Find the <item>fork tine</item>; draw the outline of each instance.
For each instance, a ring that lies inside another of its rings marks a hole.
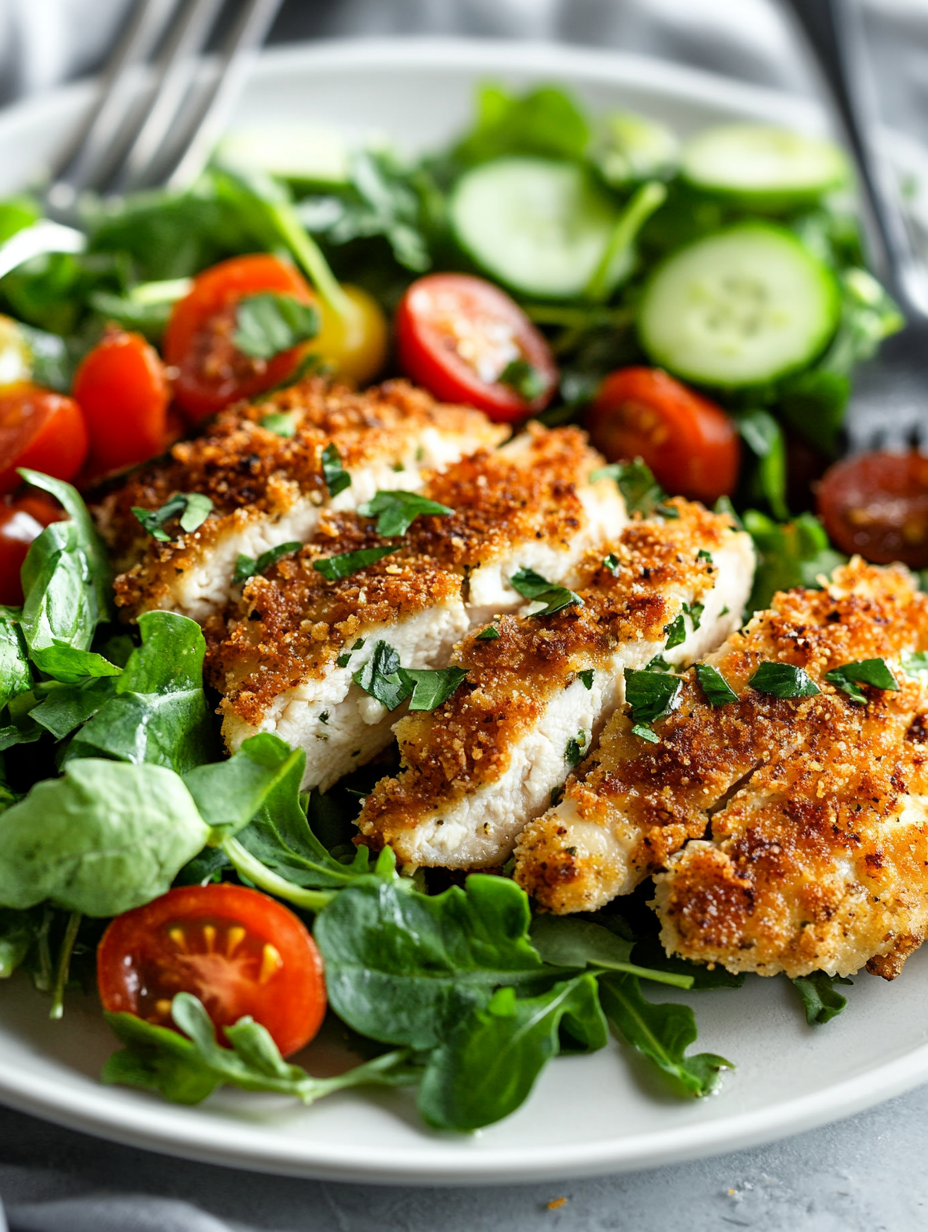
[[[163,146],[169,131],[187,97],[199,54],[203,49],[225,0],[194,0],[185,6],[181,19],[165,50],[158,67],[159,80],[143,122],[126,150],[119,157],[119,165],[115,166],[111,187],[116,191],[127,191],[143,183],[148,172]]]
[[[223,128],[228,112],[237,94],[250,58],[249,53],[263,42],[283,0],[246,0],[238,20],[222,48],[217,74],[207,89],[194,118],[162,158],[154,175],[149,175],[147,183],[166,182],[169,187],[183,187],[199,174]]]
[[[79,192],[95,183],[99,167],[108,160],[112,143],[123,124],[132,95],[131,85],[136,69],[150,54],[162,35],[179,0],[142,0],[135,8],[131,21],[105,68],[98,101],[52,171],[52,182],[47,195],[49,206],[65,214],[72,209]]]

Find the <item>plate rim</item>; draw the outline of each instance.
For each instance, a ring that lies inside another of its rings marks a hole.
[[[408,1147],[365,1149],[366,1160],[346,1159],[343,1145],[329,1150],[321,1140],[271,1138],[262,1145],[260,1126],[210,1120],[210,1144],[202,1140],[203,1122],[194,1115],[183,1121],[184,1132],[178,1132],[179,1107],[136,1094],[128,1099],[88,1078],[86,1086],[63,1087],[52,1077],[24,1073],[0,1059],[0,1103],[75,1130],[166,1155],[269,1173],[382,1184],[471,1185],[536,1182],[652,1168],[751,1147],[838,1120],[918,1086],[928,1078],[928,1032],[924,1044],[815,1093],[708,1122],[649,1131],[638,1138],[602,1138],[597,1142],[557,1146],[550,1152],[501,1146],[489,1154],[460,1152],[446,1160],[416,1164]],[[415,37],[312,40],[265,49],[249,68],[249,76],[259,79],[299,67],[332,73],[346,67],[459,67],[520,76],[581,75],[591,82],[626,85],[679,101],[699,99],[763,119],[775,114],[787,123],[820,131],[828,129],[828,119],[817,101],[634,53],[545,42]],[[65,118],[88,103],[98,88],[97,80],[87,78],[18,102],[0,112],[0,139],[13,140],[15,132],[40,122],[64,131]]]

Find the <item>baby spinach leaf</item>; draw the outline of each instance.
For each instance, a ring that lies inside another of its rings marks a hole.
[[[69,763],[74,758],[105,756],[138,764],[146,762],[171,768],[181,774],[214,759],[214,734],[202,685],[202,667],[206,644],[199,626],[187,617],[164,611],[151,611],[139,617],[142,645],[134,650],[116,686],[115,693],[77,733],[64,756]]]
[[[445,703],[456,691],[469,673],[466,669],[455,667],[444,669],[411,669],[399,668],[398,676],[411,689],[409,711],[431,711]]]
[[[281,544],[269,549],[256,558],[251,558],[243,554],[238,555],[232,578],[232,585],[241,585],[254,576],[259,576],[263,574],[281,559],[300,550],[303,545],[298,541],[292,541]]]
[[[761,408],[754,408],[743,412],[736,418],[739,433],[757,460],[752,480],[753,495],[765,501],[777,519],[784,520],[790,515],[786,502],[787,472],[786,444],[782,428],[769,412]]]
[[[506,385],[528,402],[532,402],[544,394],[548,387],[548,383],[543,373],[523,357],[519,357],[510,361],[497,378],[499,383]]]
[[[528,599],[543,602],[546,606],[542,609],[530,614],[536,617],[551,615],[570,606],[583,606],[584,602],[580,596],[566,588],[553,584],[532,569],[523,567],[510,577],[510,583],[519,594]]]
[[[133,506],[131,511],[146,531],[156,539],[162,542],[171,542],[176,536],[169,535],[164,529],[165,525],[174,518],[178,519],[181,530],[188,533],[197,530],[206,520],[213,508],[212,499],[200,493],[176,493],[157,510],[149,510]]]
[[[92,677],[72,684],[52,682],[36,688],[41,700],[30,712],[30,718],[50,732],[56,739],[61,740],[92,717],[115,693],[117,681],[114,677]]]
[[[452,154],[454,158],[467,163],[479,162],[510,154],[536,154],[546,157],[581,159],[591,138],[589,122],[574,100],[566,92],[551,86],[538,87],[521,96],[509,94],[501,85],[489,84],[479,90],[477,106],[477,118],[471,131],[459,141]]]
[[[285,782],[291,783],[294,771],[301,776],[305,763],[305,754],[300,750],[293,750],[280,738],[270,733],[260,733],[245,740],[238,751],[230,759],[196,767],[184,775],[184,781],[205,821],[215,832],[233,834],[248,824],[278,787]]]
[[[183,1035],[126,1013],[106,1014],[107,1021],[125,1048],[108,1059],[101,1074],[102,1081],[155,1091],[175,1103],[198,1104],[223,1083],[243,1089],[293,1096],[307,1105],[332,1092],[367,1083],[398,1086],[415,1081],[421,1071],[409,1063],[406,1052],[389,1052],[331,1079],[314,1079],[304,1068],[286,1063],[266,1029],[247,1016],[224,1030],[231,1047],[222,1047],[217,1041],[214,1027],[202,1003],[190,993],[181,992],[172,1001],[172,1017]]]
[[[749,686],[760,692],[782,699],[790,699],[813,696],[820,693],[820,689],[802,668],[786,663],[775,661],[762,662],[748,682]]]
[[[0,712],[4,709],[11,699],[29,690],[32,684],[32,673],[27,657],[25,645],[19,629],[20,609],[0,606]]]
[[[849,662],[825,673],[824,679],[833,684],[844,692],[855,702],[866,703],[868,698],[858,685],[865,684],[886,691],[899,691],[899,686],[886,661],[882,657],[858,661]]]
[[[147,902],[168,890],[175,875],[208,842],[209,830],[181,779],[175,773],[153,765],[131,765],[89,758],[68,763],[62,778],[39,781],[22,800],[0,814],[0,846],[5,854],[0,866],[0,905],[23,910],[48,900],[67,910],[107,918]]]
[[[328,580],[333,581],[348,577],[387,556],[399,550],[395,545],[391,547],[377,547],[339,554],[314,561],[312,567]]]
[[[470,875],[463,889],[454,886],[432,898],[392,882],[365,877],[342,890],[316,921],[315,937],[325,961],[330,1005],[350,1027],[377,1040],[424,1049],[440,1045],[471,1009],[488,1004],[495,986],[535,979],[543,970],[541,959],[528,938],[530,914],[527,895],[510,880],[486,875]]]
[[[562,1027],[589,1052],[606,1046],[608,1034],[593,975],[584,975],[558,983],[541,995],[519,999],[511,986],[498,989],[486,1006],[475,1006],[446,1041],[432,1052],[420,1084],[418,1107],[426,1123],[438,1129],[474,1130],[502,1119],[524,1103],[544,1066],[560,1051],[559,1031]]]
[[[363,666],[353,673],[353,679],[357,685],[391,711],[397,708],[410,694],[412,690],[409,684],[400,674],[400,659],[395,649],[382,639],[375,644],[371,656]]]
[[[312,304],[303,304],[293,296],[266,292],[243,297],[236,306],[236,330],[231,339],[238,350],[251,357],[268,360],[314,337],[319,333],[320,321],[318,310]]]
[[[589,478],[593,483],[602,478],[610,478],[614,479],[625,501],[628,514],[640,513],[645,518],[651,517],[666,496],[650,469],[640,457],[632,461],[613,463],[592,472]]]
[[[27,468],[19,468],[18,473],[26,482],[47,492],[60,502],[68,514],[75,529],[79,546],[89,562],[91,578],[95,593],[98,619],[103,620],[112,610],[112,595],[111,588],[112,572],[107,550],[95,527],[86,505],[77,490],[70,484]]]
[[[686,1050],[695,1040],[698,1034],[694,1016],[690,1007],[671,1003],[656,1004],[644,999],[635,975],[613,974],[601,977],[599,983],[602,1006],[613,1029],[618,1037],[638,1050],[668,1076],[681,1093],[697,1096],[708,1095],[717,1085],[720,1070],[732,1067],[731,1063],[718,1055],[705,1053],[687,1057]]]
[[[454,513],[452,509],[415,493],[399,490],[377,491],[373,498],[357,507],[359,515],[366,518],[377,517],[377,533],[385,537],[391,537],[404,535],[414,520],[421,515],[445,516]]]
[[[842,1012],[847,1003],[847,999],[835,990],[834,985],[852,985],[853,981],[842,976],[831,976],[823,971],[815,971],[806,976],[794,978],[792,982],[800,995],[808,1025],[823,1025]]]
[[[328,490],[329,496],[332,500],[342,491],[348,488],[351,484],[351,476],[342,466],[340,454],[336,445],[331,442],[321,451],[320,459],[324,480]]]
[[[694,667],[694,672],[707,701],[715,708],[737,702],[739,697],[730,687],[720,672],[713,666],[698,662]]]
[[[625,668],[624,673],[627,703],[633,724],[650,723],[668,715],[680,705],[682,682],[678,677],[658,672]]]
[[[744,527],[751,535],[758,559],[753,588],[746,609],[748,614],[768,608],[775,592],[800,586],[816,587],[819,575],[828,575],[847,559],[830,548],[828,537],[818,519],[812,514],[802,514],[789,523],[779,524],[756,510],[748,510],[744,515]]]
[[[693,977],[664,971],[660,968],[652,970],[630,962],[630,956],[634,943],[592,921],[570,916],[541,915],[533,920],[530,933],[531,940],[545,962],[556,967],[580,969],[587,967],[605,970],[620,971],[679,987],[688,988],[693,984]]]

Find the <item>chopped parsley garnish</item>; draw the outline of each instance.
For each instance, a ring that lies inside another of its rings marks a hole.
[[[738,696],[730,687],[720,672],[713,666],[699,662],[693,666],[696,677],[707,700],[714,708],[733,703],[738,701]]]
[[[172,537],[162,527],[173,518],[178,518],[182,531],[189,532],[197,530],[205,521],[214,506],[209,497],[198,493],[179,493],[172,496],[159,510],[148,510],[133,506],[131,511],[146,531],[156,539],[163,542],[172,542]]]
[[[713,560],[712,554],[705,549],[700,549],[697,553],[697,559],[707,561],[711,563]]]
[[[492,623],[475,636],[475,640],[487,641],[498,640],[501,635],[499,631]]]
[[[451,508],[430,500],[418,494],[399,490],[378,491],[373,498],[358,507],[358,513],[365,518],[377,517],[377,533],[386,537],[392,537],[404,535],[414,520],[421,515],[439,515],[446,516],[454,513]]]
[[[700,603],[689,604],[683,603],[683,611],[690,615],[694,631],[700,629],[701,621],[705,609],[705,605]]]
[[[312,305],[302,304],[296,297],[269,292],[263,292],[241,298],[236,307],[236,330],[231,339],[238,350],[251,357],[267,360],[317,336],[320,326],[319,311]]]
[[[666,649],[672,649],[684,642],[686,638],[685,615],[681,612],[674,618],[675,619],[663,628],[667,639],[666,644]]]
[[[398,550],[396,546],[363,549],[313,561],[313,568],[324,576],[327,580],[334,581],[348,577]]]
[[[649,724],[668,715],[680,705],[682,682],[678,677],[648,670],[636,670],[625,668],[624,673],[626,692],[626,701],[629,707],[630,718],[635,726]]]
[[[678,520],[680,516],[679,510],[675,507],[664,503],[660,503],[654,506],[654,511],[664,518],[670,520]]]
[[[340,454],[336,445],[331,442],[321,451],[320,460],[324,479],[331,499],[351,485],[351,476],[342,466]]]
[[[820,690],[804,669],[782,662],[768,661],[761,664],[749,681],[749,685],[758,691],[782,699],[790,699],[813,696],[819,694]]]
[[[580,762],[589,746],[590,740],[589,734],[582,731],[575,737],[568,740],[565,751],[565,759],[569,765],[574,766]]]
[[[329,718],[329,711],[321,711],[318,717],[319,721],[323,724],[328,724]]]
[[[922,671],[928,671],[928,652],[912,652],[901,655],[901,665],[904,672],[909,675],[915,677]]]
[[[713,507],[713,511],[718,514],[727,514],[732,520],[738,529],[743,529],[743,523],[734,506],[731,500],[727,495],[722,495],[715,503]]]
[[[338,656],[336,660],[336,665],[340,667],[344,667],[348,666],[351,654],[363,647],[365,639],[357,639],[353,646],[347,651]]]
[[[604,567],[614,576],[618,574],[621,564],[619,557],[615,553],[610,553],[604,558],[603,563]]]
[[[274,547],[261,554],[258,558],[251,558],[243,554],[238,555],[236,564],[232,579],[233,585],[241,585],[251,577],[260,575],[285,556],[289,555],[299,550],[304,545],[297,541],[291,541]]]
[[[656,481],[650,469],[640,457],[628,462],[617,462],[593,471],[589,477],[591,482],[604,478],[614,479],[626,503],[627,513],[632,514],[638,511],[644,517],[650,517],[654,512],[664,512],[657,509],[666,498],[666,494]],[[668,515],[665,511],[664,516],[679,517],[677,511],[671,507]]]
[[[633,735],[652,743],[659,743],[660,738],[651,728],[642,724],[634,724],[631,730]]]
[[[520,356],[510,361],[497,378],[498,382],[512,389],[529,403],[544,395],[548,387],[548,382],[542,371]]]
[[[552,788],[550,796],[550,806],[555,807],[560,803],[563,798],[565,789],[564,784],[559,784]]]
[[[587,690],[591,690],[594,677],[594,669],[584,669],[577,673],[578,678]]]
[[[530,615],[537,617],[551,615],[570,606],[583,606],[584,602],[581,597],[571,590],[553,584],[530,568],[522,568],[512,575],[510,581],[514,589],[525,598],[543,602],[546,606]]]
[[[665,660],[662,655],[658,654],[653,657],[645,666],[646,671],[669,673],[674,671],[674,667]]]
[[[866,703],[867,697],[859,686],[864,684],[888,691],[898,691],[899,686],[885,660],[880,657],[861,661],[853,661],[826,672],[824,679],[844,692],[855,702]]]
[[[263,428],[283,438],[292,438],[296,432],[296,425],[292,415],[284,412],[271,412],[261,418],[258,424]]]
[[[399,656],[393,647],[381,640],[376,643],[370,659],[353,676],[354,681],[366,692],[392,712],[405,700],[410,698],[410,710],[431,711],[450,698],[468,674],[466,670],[456,667],[444,669],[406,669],[401,666]]]

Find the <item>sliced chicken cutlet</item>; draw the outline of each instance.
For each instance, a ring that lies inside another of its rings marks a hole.
[[[721,964],[729,970],[798,976],[817,970],[848,976],[862,967],[891,980],[928,932],[928,679],[921,673],[912,679],[901,667],[901,656],[928,646],[928,601],[901,573],[853,565],[826,593],[797,596],[787,612],[781,596],[775,602],[797,633],[765,617],[757,626],[758,639],[769,639],[765,652],[802,665],[822,691],[817,696],[775,705],[794,711],[799,745],[761,766],[711,818],[711,841],[693,841],[669,859],[667,872],[657,876],[657,905],[665,948],[691,960]],[[849,661],[883,657],[900,687],[896,691],[863,685],[864,702],[856,702],[824,678],[825,672]]]
[[[905,732],[918,733],[923,686],[898,670],[899,655],[928,641],[928,605],[903,570],[881,570],[856,562],[838,571],[827,589],[779,593],[773,605],[706,659],[736,696],[714,707],[691,669],[682,680],[678,708],[654,725],[659,742],[651,745],[633,733],[630,716],[618,712],[604,733],[598,751],[568,785],[563,801],[525,830],[517,850],[516,878],[544,908],[558,913],[594,910],[669,866],[658,888],[667,944],[686,956],[735,964],[732,969],[809,970],[844,966],[824,953],[821,937],[836,945],[850,916],[830,927],[825,918],[836,915],[836,887],[843,886],[849,913],[892,911],[887,902],[877,908],[880,880],[874,867],[869,883],[878,893],[869,903],[864,867],[876,851],[862,827],[884,815],[915,817],[901,787],[886,791],[894,773],[902,785],[906,773],[884,760],[886,740],[902,759]],[[889,659],[901,687],[895,692],[864,688],[869,700],[862,706],[823,678],[827,670],[876,657]],[[808,697],[779,697],[747,683],[764,662],[802,668],[820,691]],[[921,806],[905,843],[912,842],[914,863],[928,856],[921,834]],[[765,923],[753,904],[761,894],[758,876],[778,924]],[[759,949],[751,929],[768,930],[771,949]],[[720,845],[701,842],[711,825]],[[729,825],[736,836],[728,849],[723,837]],[[831,878],[823,877],[823,860],[832,862]],[[704,896],[697,885],[706,876]]]
[[[525,603],[509,579],[529,560],[545,567],[552,582],[571,577],[587,551],[611,538],[625,522],[624,503],[610,479],[589,482],[589,475],[602,461],[575,428],[548,431],[537,426],[496,452],[481,451],[429,479],[422,494],[454,510],[450,515],[417,517],[403,538],[381,539],[373,521],[353,514],[325,513],[318,534],[303,550],[247,584],[232,619],[216,617],[208,625],[210,678],[223,695],[224,736],[231,751],[256,731],[273,731],[308,753],[304,786],[326,787],[389,744],[396,715],[367,693],[353,677],[374,658],[395,653],[404,669],[444,668],[453,646],[476,621]],[[395,552],[345,578],[329,581],[313,566],[321,558],[378,547],[392,547]]]
[[[487,640],[485,630],[464,640],[451,661],[468,672],[465,682],[443,706],[428,714],[410,714],[395,726],[403,762],[399,778],[382,780],[367,799],[358,823],[363,834],[378,845],[390,845],[403,863],[458,868],[487,867],[504,863],[524,825],[545,809],[572,766],[596,737],[603,720],[623,698],[623,667],[642,668],[662,652],[674,664],[703,654],[724,639],[736,626],[751,583],[754,556],[748,536],[735,530],[729,519],[677,499],[674,519],[631,522],[607,554],[590,555],[582,569],[578,603],[548,615],[506,616],[494,625],[499,637]]]
[[[474,409],[437,403],[426,393],[398,380],[359,393],[312,377],[256,405],[241,404],[220,414],[198,438],[175,445],[167,462],[153,465],[103,501],[96,514],[122,575],[116,579],[116,602],[131,616],[156,608],[180,612],[201,622],[229,600],[234,567],[239,553],[254,559],[283,542],[308,542],[318,527],[322,507],[351,511],[382,489],[419,490],[426,475],[482,448],[493,448],[510,432]],[[167,523],[174,539],[166,544],[144,534],[131,508],[159,509],[176,493],[199,493],[210,498],[214,510],[197,530],[184,534],[176,522]],[[332,444],[352,481],[330,501],[321,454]]]

